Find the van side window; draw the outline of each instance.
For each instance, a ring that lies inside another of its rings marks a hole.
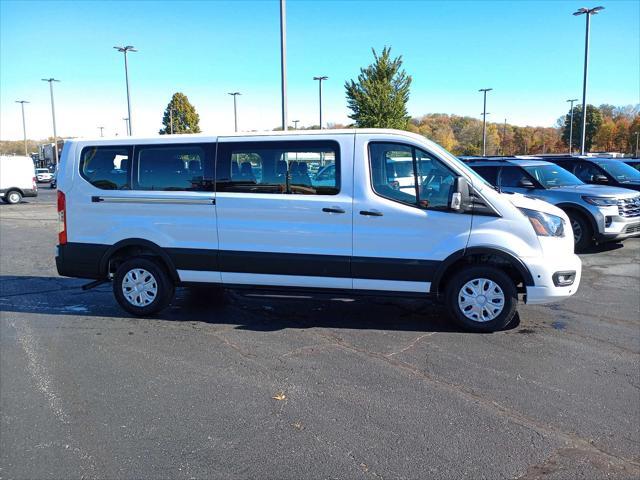
[[[134,189],[139,190],[164,191],[213,191],[213,181],[212,168],[208,165],[205,147],[200,145],[144,145],[135,147]]]
[[[407,145],[388,143],[374,143],[369,144],[369,150],[372,187],[378,195],[392,200],[425,209],[448,209],[455,182],[456,176],[445,164],[425,151]]]
[[[81,155],[80,168],[80,172],[81,176],[97,188],[105,190],[121,190],[130,188],[129,182],[130,174],[130,147],[110,147],[88,147],[84,148]]]
[[[218,191],[223,192],[329,195],[336,195],[339,191],[339,148],[337,142],[325,141],[301,141],[279,142],[275,142],[219,143],[216,170],[216,187]]]

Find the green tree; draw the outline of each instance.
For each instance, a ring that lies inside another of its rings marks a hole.
[[[409,118],[406,107],[409,97],[409,92],[412,79],[402,68],[402,57],[391,58],[389,46],[384,48],[380,56],[373,48],[374,62],[366,68],[362,68],[356,82],[352,80],[345,83],[346,94],[348,106],[353,112],[349,117],[355,121],[357,127],[366,128],[389,128],[404,129],[408,128]]]
[[[180,92],[176,92],[172,97],[164,113],[162,121],[164,128],[159,131],[160,135],[174,133],[174,134],[197,133],[201,132],[199,125],[199,116],[196,111],[194,106],[190,103],[187,96]]]
[[[595,136],[603,122],[603,117],[599,109],[592,105],[587,105],[586,125],[585,150],[589,151],[593,145]],[[579,149],[580,147],[582,124],[582,106],[575,106],[573,110],[573,140],[572,144]],[[562,140],[567,145],[569,144],[570,124],[570,114],[565,115],[565,121],[562,133]]]

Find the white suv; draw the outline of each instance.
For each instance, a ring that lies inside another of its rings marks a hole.
[[[505,327],[514,316],[519,294],[526,303],[544,303],[574,295],[580,282],[581,262],[573,252],[573,236],[566,214],[545,202],[518,195],[502,195],[452,155],[419,135],[393,130],[335,130],[216,136],[185,135],[148,138],[73,140],[66,143],[57,179],[60,228],[56,259],[59,274],[113,282],[114,295],[125,311],[144,316],[158,312],[172,301],[175,286],[206,282],[229,288],[266,288],[348,292],[352,294],[435,296],[445,301],[452,318],[462,327],[476,331],[491,331]],[[411,164],[398,185],[395,158]],[[309,174],[309,165],[320,168],[317,175]]]

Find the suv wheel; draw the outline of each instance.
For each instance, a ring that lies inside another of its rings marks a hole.
[[[451,316],[455,323],[466,330],[477,332],[491,332],[503,329],[509,324],[515,315],[517,303],[517,291],[513,280],[504,272],[496,268],[488,266],[470,266],[456,273],[449,282],[446,291],[446,303]]]
[[[573,232],[574,238],[575,251],[579,252],[584,250],[592,244],[592,236],[593,236],[590,225],[582,215],[572,212],[567,212]]]
[[[122,263],[118,268],[114,276],[113,290],[117,301],[124,310],[136,316],[148,316],[160,311],[169,305],[174,295],[175,288],[169,276],[161,265],[152,259],[141,257],[134,257]]]
[[[5,197],[5,201],[10,204],[18,204],[22,200],[22,196],[20,192],[15,190],[6,193]]]

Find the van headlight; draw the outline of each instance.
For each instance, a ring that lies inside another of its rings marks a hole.
[[[592,205],[599,206],[616,206],[618,201],[616,198],[608,197],[586,196],[582,196],[583,200]]]
[[[523,208],[518,208],[529,220],[538,236],[559,237],[565,237],[564,221],[561,217],[535,210]]]

